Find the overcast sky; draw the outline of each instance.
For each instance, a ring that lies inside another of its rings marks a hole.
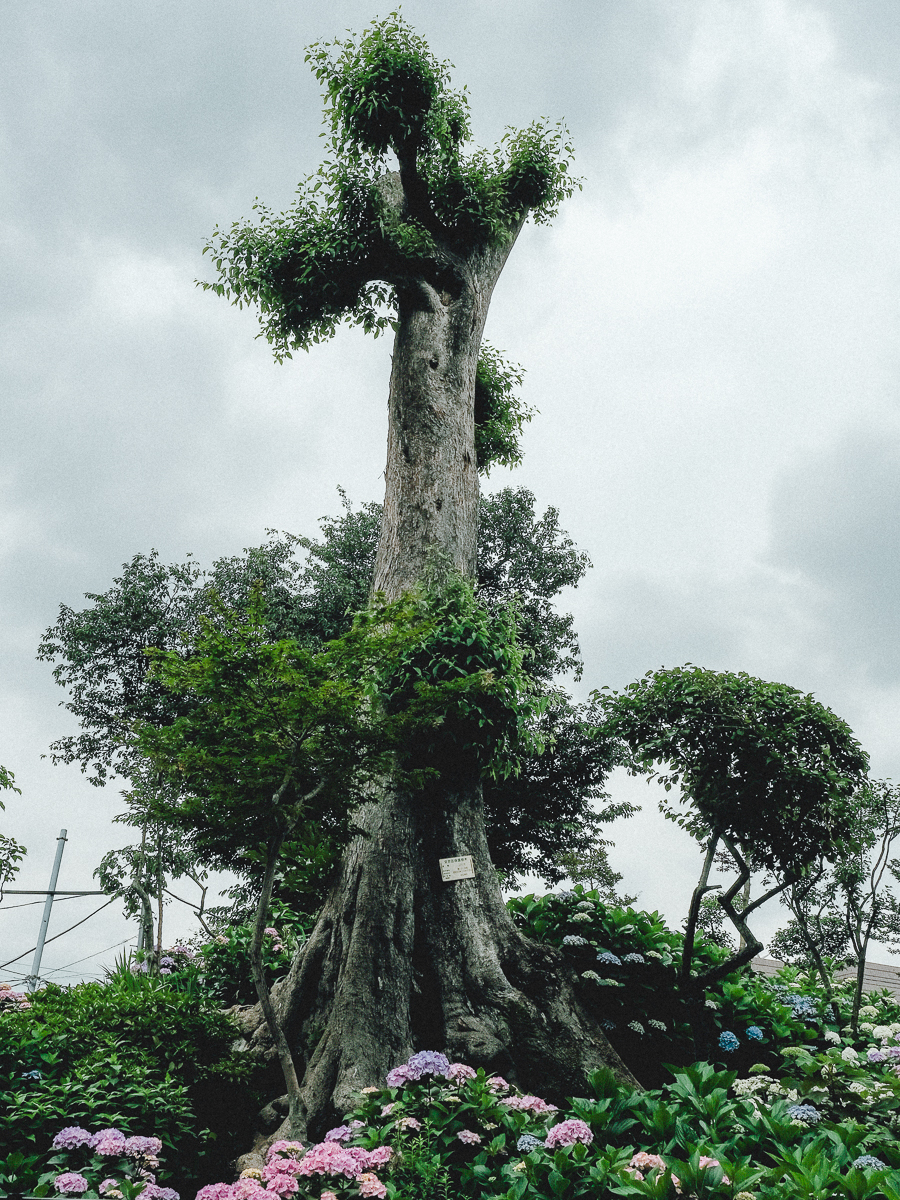
[[[900,12],[894,0],[589,0],[407,0],[402,11],[469,88],[476,140],[486,143],[541,114],[568,121],[585,185],[551,227],[526,228],[495,291],[486,335],[527,370],[524,398],[541,411],[526,433],[524,466],[491,474],[488,489],[523,484],[550,505],[595,566],[571,598],[587,664],[582,689],[621,685],[662,664],[745,671],[811,691],[850,723],[871,755],[874,776],[900,776],[900,613],[900,458],[898,305],[900,180]],[[0,48],[2,457],[0,461],[0,760],[15,772],[22,796],[8,794],[1,827],[30,849],[16,887],[45,888],[60,826],[70,831],[59,887],[87,888],[102,852],[125,841],[117,786],[94,790],[77,771],[41,761],[50,741],[74,727],[36,645],[60,606],[108,588],[123,562],[155,546],[169,562],[193,553],[204,563],[262,541],[267,527],[314,534],[319,516],[338,511],[338,484],[356,501],[382,500],[390,344],[351,330],[280,367],[256,336],[256,318],[193,286],[210,272],[200,250],[215,227],[248,215],[256,195],[280,209],[320,160],[321,103],[303,48],[390,11],[358,0],[148,0],[139,6],[101,0],[32,1],[5,11]],[[681,922],[698,865],[696,847],[657,816],[652,788],[626,778],[614,787],[645,804],[642,815],[614,828],[613,861],[643,904]],[[47,948],[43,968],[60,982],[97,973],[132,932],[117,903]],[[0,913],[0,963],[34,944],[40,904]],[[101,903],[85,897],[54,908],[51,936]],[[31,967],[28,955],[0,977]]]

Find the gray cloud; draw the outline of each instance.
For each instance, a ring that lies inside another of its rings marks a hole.
[[[486,142],[540,114],[568,120],[586,185],[552,229],[526,230],[495,295],[488,337],[527,366],[526,398],[542,411],[528,432],[523,470],[491,476],[490,487],[519,482],[552,504],[596,566],[573,600],[587,658],[586,686],[619,685],[662,663],[694,662],[778,678],[815,691],[853,723],[887,769],[900,700],[896,643],[896,286],[900,257],[894,220],[900,196],[893,6],[846,0],[598,4],[593,0],[452,0],[441,6],[410,0],[403,11],[470,87],[477,136]],[[349,332],[280,368],[255,338],[255,318],[193,288],[208,269],[199,251],[213,227],[247,215],[256,195],[281,208],[321,158],[319,89],[301,59],[306,43],[362,26],[374,13],[369,3],[151,3],[141,5],[35,2],[8,14],[0,57],[0,253],[4,271],[0,357],[4,453],[0,465],[0,759],[17,771],[24,795],[11,798],[3,825],[31,847],[23,879],[43,887],[59,826],[71,826],[67,881],[86,886],[99,850],[119,841],[117,789],[91,790],[76,770],[52,769],[40,756],[69,720],[34,646],[60,604],[106,588],[122,562],[154,545],[171,561],[193,550],[204,562],[262,540],[267,525],[309,533],[342,482],[356,499],[381,499],[389,344]],[[635,891],[659,874],[648,846],[669,862],[677,851],[648,825],[628,854]],[[119,916],[95,936],[91,923],[58,944],[61,964],[128,934]],[[28,938],[28,909],[0,915],[0,943]]]

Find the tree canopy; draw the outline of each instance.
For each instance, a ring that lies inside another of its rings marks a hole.
[[[341,514],[322,519],[319,538],[271,534],[265,545],[219,560],[206,570],[191,557],[181,564],[163,564],[156,552],[134,556],[106,593],[88,593],[89,605],[79,612],[66,605],[41,641],[39,657],[55,663],[54,678],[69,691],[65,706],[80,720],[81,731],[52,743],[55,761],[76,762],[100,785],[116,774],[132,781],[133,809],[127,820],[144,821],[141,797],[157,786],[134,739],[138,723],[162,728],[190,714],[193,702],[149,670],[148,648],[185,653],[200,637],[203,619],[213,615],[212,594],[227,609],[247,612],[256,586],[265,600],[258,614],[270,643],[293,638],[310,654],[347,631],[351,613],[364,609],[369,595],[382,506],[368,503],[354,509],[345,498]],[[604,823],[634,810],[630,804],[610,801],[603,786],[611,763],[610,744],[593,736],[591,715],[553,682],[561,672],[581,673],[581,658],[571,615],[559,612],[554,601],[563,588],[577,586],[590,563],[561,528],[556,508],[536,515],[534,496],[526,489],[505,488],[482,500],[475,599],[496,617],[514,600],[518,640],[525,654],[524,668],[545,696],[544,708],[529,719],[534,737],[546,746],[543,754],[522,754],[519,775],[483,779],[488,839],[494,865],[508,878],[532,872],[557,881],[567,872],[559,855],[591,853]],[[275,890],[313,909],[323,891],[341,842],[338,829],[306,819],[298,824],[282,855]],[[258,860],[243,863],[252,878],[259,869]]]
[[[261,331],[279,360],[331,336],[343,320],[376,334],[393,325],[399,291],[426,283],[437,292],[454,292],[461,258],[475,246],[513,239],[526,215],[539,223],[549,221],[578,184],[569,171],[573,151],[565,127],[540,120],[521,130],[508,129],[494,150],[471,147],[468,96],[450,85],[450,64],[436,59],[423,39],[396,12],[372,23],[358,38],[313,44],[305,57],[325,89],[328,156],[316,172],[299,185],[297,199],[288,211],[278,215],[259,202],[253,206],[257,219],[216,231],[206,248],[218,271],[218,282],[201,284],[238,304],[255,304],[260,311]]]

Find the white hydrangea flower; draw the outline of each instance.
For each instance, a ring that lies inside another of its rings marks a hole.
[[[892,1034],[900,1033],[900,1022],[893,1022],[889,1027]]]
[[[831,1030],[827,1030],[824,1035],[824,1039],[827,1043],[834,1044],[840,1044],[841,1040],[839,1033]]]
[[[868,1088],[864,1081],[857,1080],[848,1084],[848,1090],[856,1095],[863,1096],[867,1094]]]
[[[860,1031],[868,1034],[872,1034],[874,1030],[874,1026],[870,1021],[866,1021],[860,1023],[859,1027]]]
[[[650,1018],[647,1023],[650,1027],[661,1032],[665,1032],[667,1027],[663,1021]]]
[[[719,1006],[716,1001],[708,997],[705,1001],[705,1006],[710,1009],[717,1010]]]
[[[874,1027],[872,1031],[872,1036],[877,1039],[884,1041],[890,1039],[892,1032],[890,1026],[879,1025]]]
[[[860,1016],[869,1017],[873,1017],[877,1016],[878,1012],[877,1008],[872,1005],[865,1005],[860,1008],[859,1013]]]
[[[586,912],[574,912],[570,919],[576,922],[589,922],[592,918],[591,914]]]
[[[854,1063],[858,1060],[858,1056],[857,1051],[853,1048],[848,1046],[844,1048],[841,1053],[841,1057],[845,1062]]]

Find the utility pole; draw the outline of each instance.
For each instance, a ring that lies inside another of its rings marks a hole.
[[[57,842],[57,847],[39,933],[31,974],[26,977],[25,984],[27,991],[33,992],[38,984],[43,949],[50,918],[63,852],[67,837],[67,829],[61,829]]]

